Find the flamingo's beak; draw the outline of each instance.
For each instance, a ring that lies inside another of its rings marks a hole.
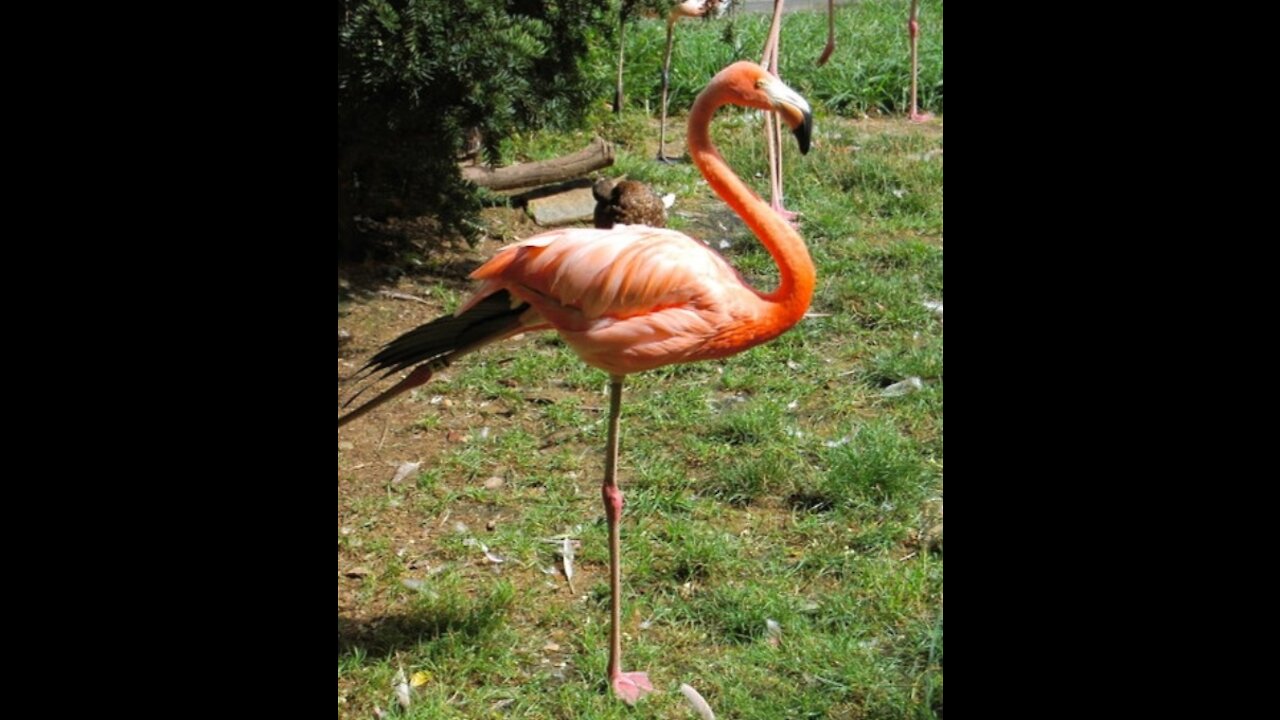
[[[801,153],[805,155],[809,151],[813,124],[811,108],[805,99],[780,80],[773,78],[763,83],[762,88],[771,100],[774,109],[784,120],[792,130],[797,139]]]
[[[793,133],[797,139],[801,153],[806,155],[809,150],[812,132],[813,121],[811,111],[806,109],[802,114],[802,121],[792,126]]]

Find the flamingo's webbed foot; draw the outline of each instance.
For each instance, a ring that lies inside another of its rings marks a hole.
[[[615,695],[628,704],[633,705],[637,700],[653,691],[653,685],[649,680],[646,672],[622,672],[611,679],[611,685]]]
[[[775,201],[771,203],[771,208],[785,220],[794,227],[797,227],[796,219],[799,217],[799,213],[785,209],[780,202]]]

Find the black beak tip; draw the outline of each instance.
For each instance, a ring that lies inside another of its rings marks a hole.
[[[793,131],[796,137],[802,154],[807,154],[810,148],[813,121],[811,113],[806,112],[802,123],[796,126]]]

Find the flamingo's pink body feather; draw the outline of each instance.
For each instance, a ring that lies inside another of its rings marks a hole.
[[[609,230],[577,228],[548,232],[504,248],[471,275],[485,282],[471,300],[459,309],[460,314],[494,292],[505,289],[532,308],[521,321],[525,329],[555,329],[585,362],[612,374],[624,375],[670,364],[727,356],[777,335],[760,331],[766,303],[717,252],[681,233],[666,229],[621,225]]]

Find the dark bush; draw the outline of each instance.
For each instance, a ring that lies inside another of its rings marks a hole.
[[[338,0],[338,130],[339,254],[348,256],[360,250],[352,219],[356,214],[374,217],[432,215],[440,222],[442,232],[472,235],[468,221],[480,207],[475,189],[462,182],[457,164],[469,131],[479,130],[485,156],[495,158],[500,138],[514,131],[545,126],[566,127],[582,122],[589,99],[608,92],[581,67],[590,43],[608,35],[617,17],[617,0]]]

